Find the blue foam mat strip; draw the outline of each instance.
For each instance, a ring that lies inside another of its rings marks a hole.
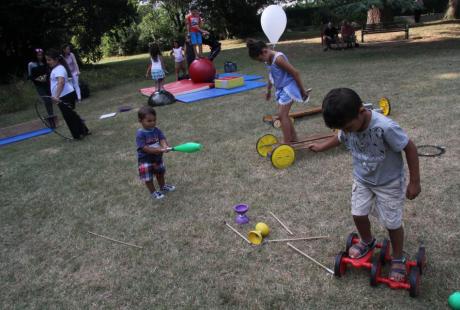
[[[243,76],[245,81],[252,81],[261,79],[264,77],[257,75],[246,75],[234,72],[232,73],[226,73],[218,74],[219,77],[237,76]]]
[[[267,85],[266,82],[258,81],[246,81],[245,86],[238,87],[231,89],[224,89],[214,88],[200,91],[182,95],[176,96],[177,100],[185,103],[189,103],[205,99],[208,99],[228,95],[247,91],[253,89],[263,87]]]
[[[14,136],[1,139],[0,140],[0,146],[2,146],[13,143],[28,139],[34,137],[50,133],[52,130],[48,128],[45,128],[33,131],[24,133]]]

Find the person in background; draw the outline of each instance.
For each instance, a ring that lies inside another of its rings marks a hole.
[[[344,20],[341,27],[341,35],[343,43],[347,45],[348,48],[352,48],[354,44],[355,47],[359,47],[359,45],[356,41],[356,37],[354,28],[351,25],[347,20]]]
[[[158,43],[153,43],[150,47],[150,54],[151,62],[148,67],[146,74],[147,79],[150,76],[155,82],[155,91],[161,91],[163,87],[163,83],[165,76],[165,67],[160,49]]]
[[[50,96],[49,75],[49,69],[46,62],[43,49],[37,47],[34,51],[35,55],[35,59],[28,63],[28,78],[33,82],[37,92],[43,101],[46,109],[49,116],[53,116],[53,108]]]
[[[210,48],[210,53],[208,57],[209,60],[213,61],[221,51],[221,44],[218,40],[217,37],[210,33],[203,37],[203,44],[208,45]]]
[[[78,114],[74,110],[76,97],[76,93],[69,79],[71,75],[70,70],[67,66],[67,63],[57,50],[49,49],[45,55],[47,64],[51,68],[50,81],[50,90],[53,102],[57,104],[68,127],[74,139],[81,139],[90,134],[88,129]]]
[[[176,39],[173,43],[173,45],[172,49],[170,53],[171,57],[174,59],[175,65],[175,69],[176,81],[180,80],[179,79],[179,72],[181,71],[183,72],[183,76],[187,76],[187,72],[185,66],[184,52],[183,47],[179,45],[179,43]]]
[[[381,22],[381,14],[379,8],[377,8],[374,4],[373,6],[372,4],[367,13],[367,20],[366,24],[369,25],[373,25],[380,24]]]
[[[415,23],[419,23],[420,22],[420,18],[423,11],[424,5],[424,4],[423,0],[415,0],[415,4],[416,8],[414,10],[414,19]]]
[[[74,54],[71,52],[71,48],[69,44],[67,44],[62,47],[63,56],[68,65],[69,68],[72,76],[72,85],[75,90],[77,97],[78,103],[81,103],[82,98],[81,96],[81,92],[79,84],[79,78],[80,72],[78,64]]]
[[[191,64],[196,58],[194,49],[189,36],[188,33],[185,37],[185,41],[184,45],[185,49],[185,53],[187,64],[187,68],[189,68]]]
[[[323,51],[327,51],[328,49],[332,49],[331,45],[334,44],[336,44],[338,49],[341,49],[340,42],[340,40],[338,36],[338,30],[333,26],[332,22],[329,22],[327,25],[326,29],[324,30],[324,34],[325,38],[326,46]]]
[[[190,8],[190,14],[186,18],[186,28],[190,37],[195,53],[196,59],[203,57],[202,44],[202,34],[206,35],[209,34],[206,30],[202,29],[203,23],[199,10],[195,5]]]

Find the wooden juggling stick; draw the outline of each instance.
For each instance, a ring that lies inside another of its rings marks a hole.
[[[279,219],[274,213],[270,211],[269,213],[279,222],[282,226],[290,235],[294,235],[294,233]]]
[[[329,268],[328,268],[311,257],[294,246],[292,244],[288,243],[287,244],[288,246],[303,256],[307,258],[313,262],[317,265],[324,269],[331,274],[334,275],[334,271]]]

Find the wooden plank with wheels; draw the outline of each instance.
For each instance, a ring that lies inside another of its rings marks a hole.
[[[294,119],[303,117],[317,114],[322,112],[322,108],[320,107],[311,107],[309,108],[305,108],[290,112],[288,117],[290,117],[292,122],[294,122]],[[276,128],[280,128],[281,127],[281,123],[279,119],[279,116],[275,114],[273,115],[272,115],[268,114],[270,115],[265,115],[263,118],[263,122],[271,124],[272,126]]]
[[[391,104],[388,98],[382,97],[378,102],[376,107],[371,103],[364,103],[364,107],[369,108],[367,109],[373,110],[386,116],[390,115],[391,109]],[[322,107],[311,107],[309,108],[305,108],[290,112],[289,115],[292,123],[294,123],[294,119],[303,117],[317,114],[322,112]],[[281,123],[278,115],[274,114],[275,115],[266,115],[263,117],[263,121],[270,124],[275,128],[281,128]]]
[[[271,162],[274,167],[278,169],[284,169],[292,165],[295,160],[295,151],[306,149],[308,149],[308,146],[311,142],[320,140],[329,139],[335,136],[337,134],[334,132],[329,132],[331,133],[315,134],[299,138],[299,141],[289,144],[284,144],[280,143],[277,137],[271,134],[267,134],[258,139],[256,146],[257,151],[260,156],[268,158]]]

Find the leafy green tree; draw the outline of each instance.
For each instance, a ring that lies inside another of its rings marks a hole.
[[[0,1],[0,62],[1,68],[0,77],[3,81],[8,80],[8,74],[20,75],[24,70],[26,63],[32,56],[32,49],[36,47],[49,48],[49,47],[60,48],[62,44],[71,41],[77,45],[81,56],[88,60],[96,60],[101,57],[100,46],[102,35],[117,26],[122,25],[129,25],[136,13],[135,6],[137,2],[133,0],[17,0],[13,1]]]
[[[411,11],[418,6],[414,0],[316,0],[315,3],[320,6],[324,6],[328,7],[337,14],[337,17],[341,19],[344,18],[359,20],[365,20],[367,11],[373,4],[382,11],[382,21],[393,21],[393,12],[397,11],[404,13]]]

